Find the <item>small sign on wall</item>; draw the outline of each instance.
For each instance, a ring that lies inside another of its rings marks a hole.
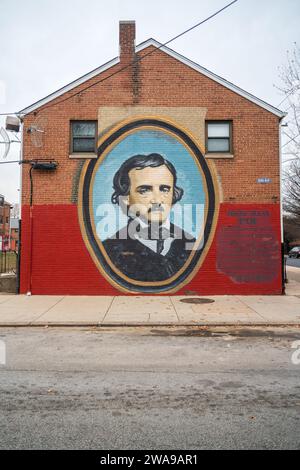
[[[257,181],[257,183],[262,184],[266,184],[271,182],[271,178],[263,177],[262,178],[258,178]]]

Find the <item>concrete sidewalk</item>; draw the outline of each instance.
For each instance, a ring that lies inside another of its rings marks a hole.
[[[48,296],[0,295],[0,326],[126,326],[183,325],[187,326],[260,325],[300,325],[300,283],[292,280],[287,286],[287,295],[283,296],[204,296],[213,299],[214,303],[202,304],[194,304],[181,302],[188,296],[115,296]]]

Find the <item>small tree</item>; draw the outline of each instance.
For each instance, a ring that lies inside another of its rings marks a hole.
[[[288,120],[286,123],[288,126],[283,132],[286,142],[283,143],[282,150],[284,160],[291,159],[300,159],[300,49],[299,47],[295,42],[293,52],[287,52],[287,64],[280,68],[280,77],[282,84],[278,89],[283,93],[284,97],[281,103],[285,103],[286,110],[288,113]]]
[[[300,245],[300,228],[299,223],[298,223],[296,218],[288,215],[284,215],[283,219],[284,231],[284,244],[285,252],[288,253],[291,248],[296,245]]]
[[[291,162],[288,168],[285,172],[284,183],[284,209],[295,221],[296,225],[298,225],[300,230],[300,159]]]
[[[18,203],[14,203],[13,205],[12,203],[11,214],[11,218],[16,218],[18,219],[20,215],[19,205]]]
[[[283,207],[286,214],[284,218],[284,224],[285,240],[288,244],[292,241],[300,239],[300,49],[296,42],[292,52],[287,51],[287,63],[280,68],[280,77],[282,85],[279,89],[284,96],[281,104],[285,103],[285,108],[288,113],[287,122],[287,127],[283,127],[283,136],[284,136],[282,148],[283,162],[287,162],[284,169]]]

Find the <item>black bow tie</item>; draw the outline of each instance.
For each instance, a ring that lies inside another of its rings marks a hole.
[[[157,254],[161,254],[164,248],[164,241],[163,239],[159,239],[158,241],[157,239]]]
[[[171,236],[170,232],[171,231],[166,228],[165,227],[149,225],[145,227],[141,227],[141,225],[138,225],[136,229],[137,233],[138,233],[139,237],[150,240],[154,240],[163,241]]]

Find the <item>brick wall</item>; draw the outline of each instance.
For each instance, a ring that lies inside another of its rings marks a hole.
[[[0,236],[4,238],[9,236],[10,220],[10,204],[6,202],[4,202],[4,203],[0,208]]]
[[[141,61],[139,65],[139,96],[138,105],[149,106],[188,107],[202,107],[207,108],[206,119],[233,119],[233,136],[234,160],[216,160],[215,164],[223,185],[225,201],[246,202],[274,202],[274,197],[279,198],[279,145],[278,118],[269,112],[163,53],[158,51]],[[29,134],[24,133],[24,158],[55,158],[59,163],[59,168],[56,174],[40,174],[35,183],[35,196],[37,203],[70,203],[73,178],[79,163],[69,159],[70,120],[96,120],[100,106],[129,106],[133,104],[131,72],[127,69],[82,93],[81,97],[75,97],[56,106],[40,108],[39,112],[47,117],[47,124],[42,151],[32,145]],[[27,166],[23,166],[23,183],[22,204],[28,204],[30,184]],[[273,181],[267,185],[256,185],[256,179],[262,175],[270,177]],[[28,128],[35,118],[32,113],[24,118],[24,127]],[[121,68],[120,64],[101,74],[102,78]],[[97,81],[100,77],[95,77],[88,82],[78,87],[77,91]],[[63,97],[59,97],[50,104],[58,103]],[[64,94],[63,99],[75,91]]]

